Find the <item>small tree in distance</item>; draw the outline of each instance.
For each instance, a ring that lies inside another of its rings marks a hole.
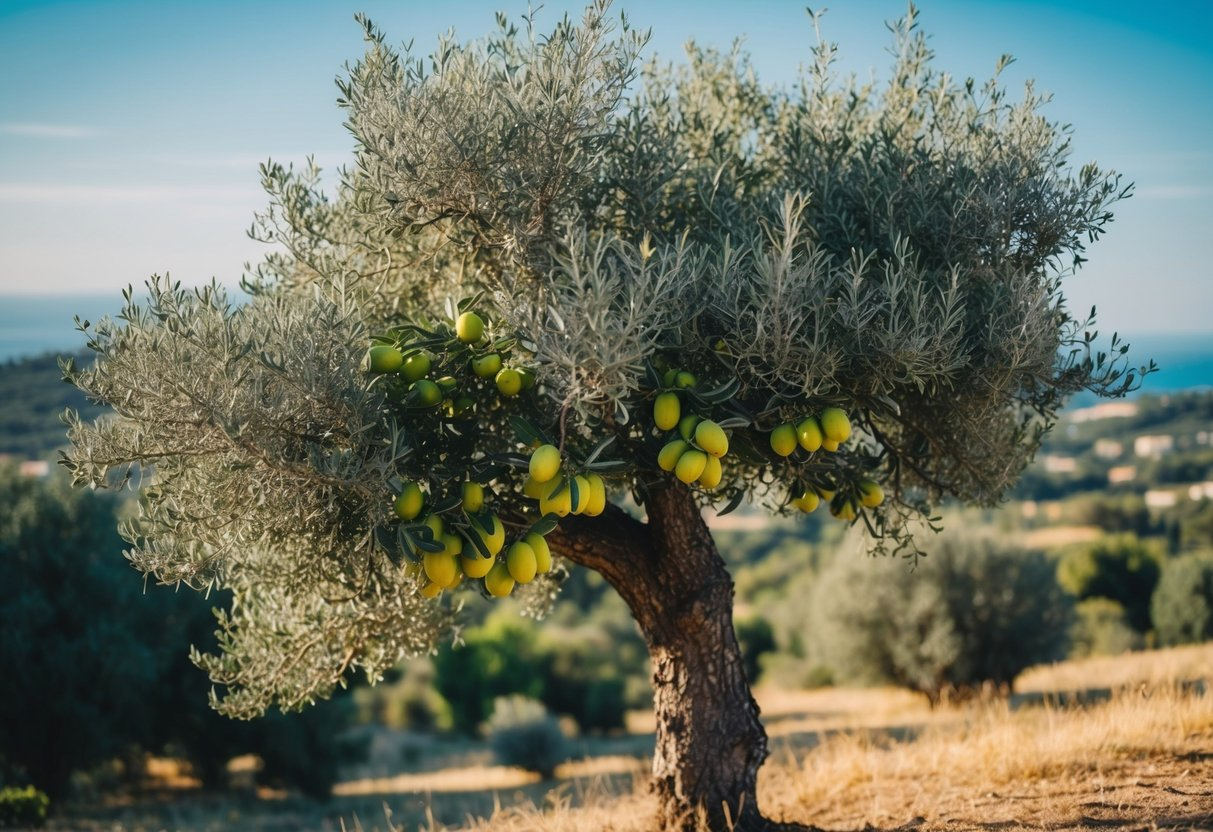
[[[933,707],[948,696],[967,697],[993,690],[1008,693],[1016,677],[1028,667],[1064,658],[1069,647],[1067,632],[1073,621],[1073,603],[1055,582],[1053,563],[1041,552],[1022,549],[994,538],[948,532],[930,543],[929,556],[913,576],[896,575],[843,553],[837,556],[813,590],[814,637],[824,660],[837,677],[863,683],[892,683],[925,694]]]
[[[66,376],[118,415],[91,425],[72,419],[67,464],[79,482],[104,485],[154,465],[139,517],[125,528],[134,564],[161,581],[230,589],[234,603],[219,616],[221,652],[194,656],[221,691],[215,707],[242,718],[323,698],[355,667],[372,676],[450,636],[464,591],[522,595],[535,615],[550,605],[566,563],[599,571],[629,605],[652,656],[657,733],[653,780],[662,828],[777,828],[759,813],[754,784],[768,747],[732,628],[732,583],[701,514],[750,501],[782,514],[821,504],[894,550],[912,551],[909,525],[947,496],[988,505],[1016,480],[1068,393],[1122,394],[1134,385],[1121,346],[1093,355],[1087,325],[1067,312],[1060,282],[1110,220],[1109,205],[1129,191],[1093,165],[1070,170],[1066,132],[1041,116],[1038,94],[1011,103],[997,81],[957,83],[935,71],[912,10],[896,27],[892,80],[881,90],[834,76],[832,44],[821,43],[796,86],[786,93],[761,86],[743,54],[691,47],[686,66],[636,63],[646,38],[593,2],[579,25],[564,18],[545,37],[500,18],[496,33],[469,45],[443,39],[428,60],[398,51],[366,20],[367,53],[338,84],[358,154],[335,199],[321,192],[317,169],[262,168],[271,203],[253,233],[281,246],[244,282],[253,299],[238,308],[216,286],[190,293],[155,279],[148,300],[89,330],[97,365]],[[618,507],[628,494],[644,517]]]

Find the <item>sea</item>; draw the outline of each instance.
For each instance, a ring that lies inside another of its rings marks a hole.
[[[93,322],[105,315],[114,315],[122,308],[122,296],[117,292],[109,294],[88,294],[49,296],[0,296],[0,363],[48,353],[65,354],[77,353],[85,349],[86,336],[77,330],[73,315]],[[1213,388],[1213,329],[1206,332],[1174,333],[1121,333],[1131,347],[1130,356],[1134,365],[1155,361],[1160,369],[1146,378],[1139,392],[1162,393],[1202,388]],[[1096,342],[1106,347],[1108,340],[1102,339]]]

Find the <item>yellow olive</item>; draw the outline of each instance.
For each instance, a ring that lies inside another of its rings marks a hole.
[[[492,353],[472,359],[472,369],[474,374],[482,378],[490,378],[495,377],[502,367],[502,361],[500,355],[496,353]]]
[[[527,534],[523,537],[523,541],[531,548],[535,555],[537,573],[542,574],[547,573],[551,568],[552,562],[550,549],[544,537],[536,533],[532,532]]]
[[[461,493],[463,510],[467,513],[471,514],[480,511],[484,504],[485,495],[483,486],[478,483],[469,481],[462,484]]]
[[[861,497],[861,503],[866,507],[872,508],[880,506],[884,501],[884,493],[882,487],[874,481],[870,480],[861,480],[857,486]]]
[[[559,473],[561,462],[561,456],[559,450],[554,445],[546,444],[536,449],[532,454],[529,461],[529,473],[534,480],[540,483],[546,483],[552,480]]]
[[[484,585],[489,594],[495,597],[505,597],[511,593],[515,585],[515,579],[511,576],[507,564],[497,560],[484,578]]]
[[[463,551],[460,559],[463,572],[470,578],[481,578],[487,575],[495,562],[494,557],[482,557],[476,547],[466,540],[463,545]]]
[[[727,453],[729,445],[728,439],[724,431],[716,422],[709,420],[704,420],[696,426],[694,438],[697,445],[710,455],[719,458]]]
[[[509,547],[506,557],[507,568],[511,577],[519,584],[526,584],[533,580],[537,572],[537,560],[534,550],[526,543],[522,541],[517,541]]]
[[[790,424],[784,424],[775,428],[770,435],[770,446],[775,453],[784,457],[791,455],[797,446],[797,437],[796,428]]]
[[[368,363],[370,371],[376,373],[388,373],[397,371],[403,362],[402,353],[394,347],[383,345],[378,345],[370,348],[368,352]]]
[[[521,375],[517,370],[510,368],[506,368],[501,370],[496,374],[495,383],[499,391],[503,396],[510,397],[516,396],[523,389],[523,379]]]
[[[655,424],[662,431],[670,430],[677,426],[681,417],[681,405],[677,393],[666,391],[655,398],[653,411]]]
[[[847,414],[839,408],[827,408],[821,412],[819,419],[825,438],[840,444],[848,439],[851,434],[851,425]]]
[[[555,483],[545,484],[552,486],[546,495],[540,498],[539,506],[541,514],[555,514],[560,517],[566,516],[572,511],[571,496],[571,490],[562,478]]]
[[[709,455],[706,459],[706,463],[703,471],[698,479],[698,483],[703,487],[710,490],[716,488],[719,484],[722,478],[723,474],[721,463],[717,457]]]
[[[823,438],[821,427],[815,418],[810,416],[800,422],[796,427],[797,439],[802,448],[810,453],[816,451],[822,446]]]
[[[396,499],[394,505],[395,512],[398,518],[405,521],[411,521],[419,515],[424,503],[424,494],[416,483],[410,482],[405,484],[400,494]]]
[[[442,588],[453,582],[455,577],[458,566],[456,559],[444,552],[432,553],[428,552],[423,555],[423,568],[427,577]]]
[[[476,313],[468,311],[459,315],[456,321],[456,336],[459,341],[468,344],[478,343],[483,336],[485,327],[484,322]]]
[[[690,446],[687,441],[680,439],[675,439],[666,444],[659,453],[658,458],[658,464],[661,469],[668,472],[674,471],[679,459],[682,455]]]
[[[699,450],[692,448],[685,451],[679,459],[674,472],[676,477],[684,483],[689,484],[696,481],[702,474],[707,464],[708,455]]]
[[[590,494],[590,499],[588,504],[583,513],[588,516],[597,516],[602,514],[606,506],[606,498],[605,483],[601,476],[595,473],[585,476],[589,484]]]
[[[820,503],[820,499],[816,493],[811,489],[805,491],[800,497],[794,498],[791,502],[793,506],[806,513],[810,513],[816,510]]]

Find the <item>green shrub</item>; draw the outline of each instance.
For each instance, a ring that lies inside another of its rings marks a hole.
[[[1091,598],[1076,604],[1076,621],[1071,630],[1071,656],[1077,658],[1099,655],[1119,655],[1128,651],[1140,649],[1145,645],[1142,635],[1130,626],[1123,606],[1117,602],[1106,598]]]
[[[452,727],[451,707],[435,687],[435,672],[433,663],[428,657],[407,662],[385,680],[373,685],[362,686],[353,692],[358,708],[358,723],[363,724],[372,723],[398,729],[420,732],[446,731]]]
[[[622,728],[630,694],[628,685],[634,676],[644,676],[645,648],[629,619],[623,629],[610,621],[595,621],[582,628],[559,628],[551,624],[540,634],[535,625],[518,618],[508,611],[490,617],[482,626],[465,630],[462,646],[442,648],[434,658],[438,691],[450,705],[451,722],[458,731],[474,736],[491,712],[496,697],[517,695],[540,701],[551,712],[572,717],[583,731],[610,731]]]
[[[1197,551],[1206,550],[1213,545],[1213,500],[1203,499],[1199,501],[1190,501],[1182,504],[1176,513],[1178,525],[1179,547],[1185,551]]]
[[[762,665],[760,661],[762,656],[777,649],[774,631],[770,622],[760,615],[753,615],[747,618],[735,620],[735,631],[741,650],[747,678],[752,685],[758,681]]]
[[[1164,646],[1202,642],[1213,638],[1213,554],[1203,553],[1179,557],[1166,563],[1151,603],[1151,612],[1158,642]]]
[[[50,801],[47,795],[33,786],[29,785],[24,787],[11,786],[0,789],[0,827],[41,827],[46,822]]]
[[[488,740],[496,760],[503,765],[519,767],[537,773],[545,780],[553,777],[556,766],[570,758],[569,744],[557,720],[548,713],[541,703],[519,696],[497,698],[494,704],[494,710],[488,726]]]
[[[777,651],[762,655],[760,662],[760,669],[763,680],[779,687],[793,689],[814,689],[834,685],[833,671],[816,660],[786,652]]]
[[[1092,598],[1105,598],[1118,602],[1124,608],[1130,626],[1142,633],[1148,632],[1151,626],[1150,603],[1161,572],[1160,555],[1133,535],[1118,535],[1104,538],[1091,545],[1068,554],[1058,563],[1057,579],[1061,586],[1080,601]]]
[[[814,650],[843,682],[891,683],[924,693],[934,704],[947,692],[964,696],[989,687],[1005,692],[1023,668],[1065,656],[1073,606],[1054,580],[1052,563],[1040,552],[1021,550],[992,538],[941,537],[929,543],[929,553],[912,572],[899,561],[868,559],[840,553],[813,587]]]
[[[349,721],[340,704],[328,702],[304,715],[274,718],[261,724],[234,721],[213,712],[185,645],[213,646],[215,623],[210,606],[221,601],[221,592],[209,598],[131,580],[131,565],[122,555],[125,545],[115,530],[121,503],[103,492],[74,490],[57,474],[43,480],[20,477],[9,467],[0,467],[0,582],[7,594],[0,608],[0,667],[24,669],[7,675],[0,687],[0,713],[22,715],[19,719],[0,719],[0,770],[19,774],[56,799],[66,791],[72,772],[89,770],[118,755],[137,756],[138,750],[179,755],[188,760],[207,785],[222,786],[231,757],[254,752],[267,761],[262,776],[313,794],[325,793],[336,774],[337,737]],[[296,762],[302,749],[314,758],[305,765]]]
[[[261,758],[263,765],[257,776],[258,783],[275,787],[293,787],[309,798],[320,800],[328,798],[341,764],[365,758],[365,744],[343,738],[339,728],[352,724],[355,707],[351,697],[341,696],[324,703],[323,708],[310,708],[298,713],[271,713],[252,723],[253,739],[250,750]]]
[[[122,554],[124,543],[115,530],[117,502],[109,495],[73,489],[57,474],[42,480],[19,476],[11,466],[0,466],[0,584],[6,596],[0,606],[0,667],[6,668],[0,692],[0,765],[57,799],[62,795],[73,772],[99,764],[131,744],[148,741],[152,717],[145,701],[172,658],[168,640],[177,634],[168,614],[176,599],[170,591],[154,589],[146,593]]]
[[[534,628],[521,620],[496,616],[481,626],[462,633],[463,645],[442,647],[434,658],[438,691],[450,703],[453,726],[469,736],[475,736],[493,711],[493,702],[499,697],[516,694],[537,700],[542,692],[542,678],[535,670],[539,663],[536,652]]]

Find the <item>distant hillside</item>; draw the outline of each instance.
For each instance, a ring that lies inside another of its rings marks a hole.
[[[65,408],[71,407],[92,419],[105,411],[89,403],[77,389],[62,381],[56,355],[48,353],[42,356],[0,363],[0,454],[8,454],[23,459],[47,458],[66,443],[66,429],[59,417]],[[86,356],[80,356],[79,361],[91,360]]]

